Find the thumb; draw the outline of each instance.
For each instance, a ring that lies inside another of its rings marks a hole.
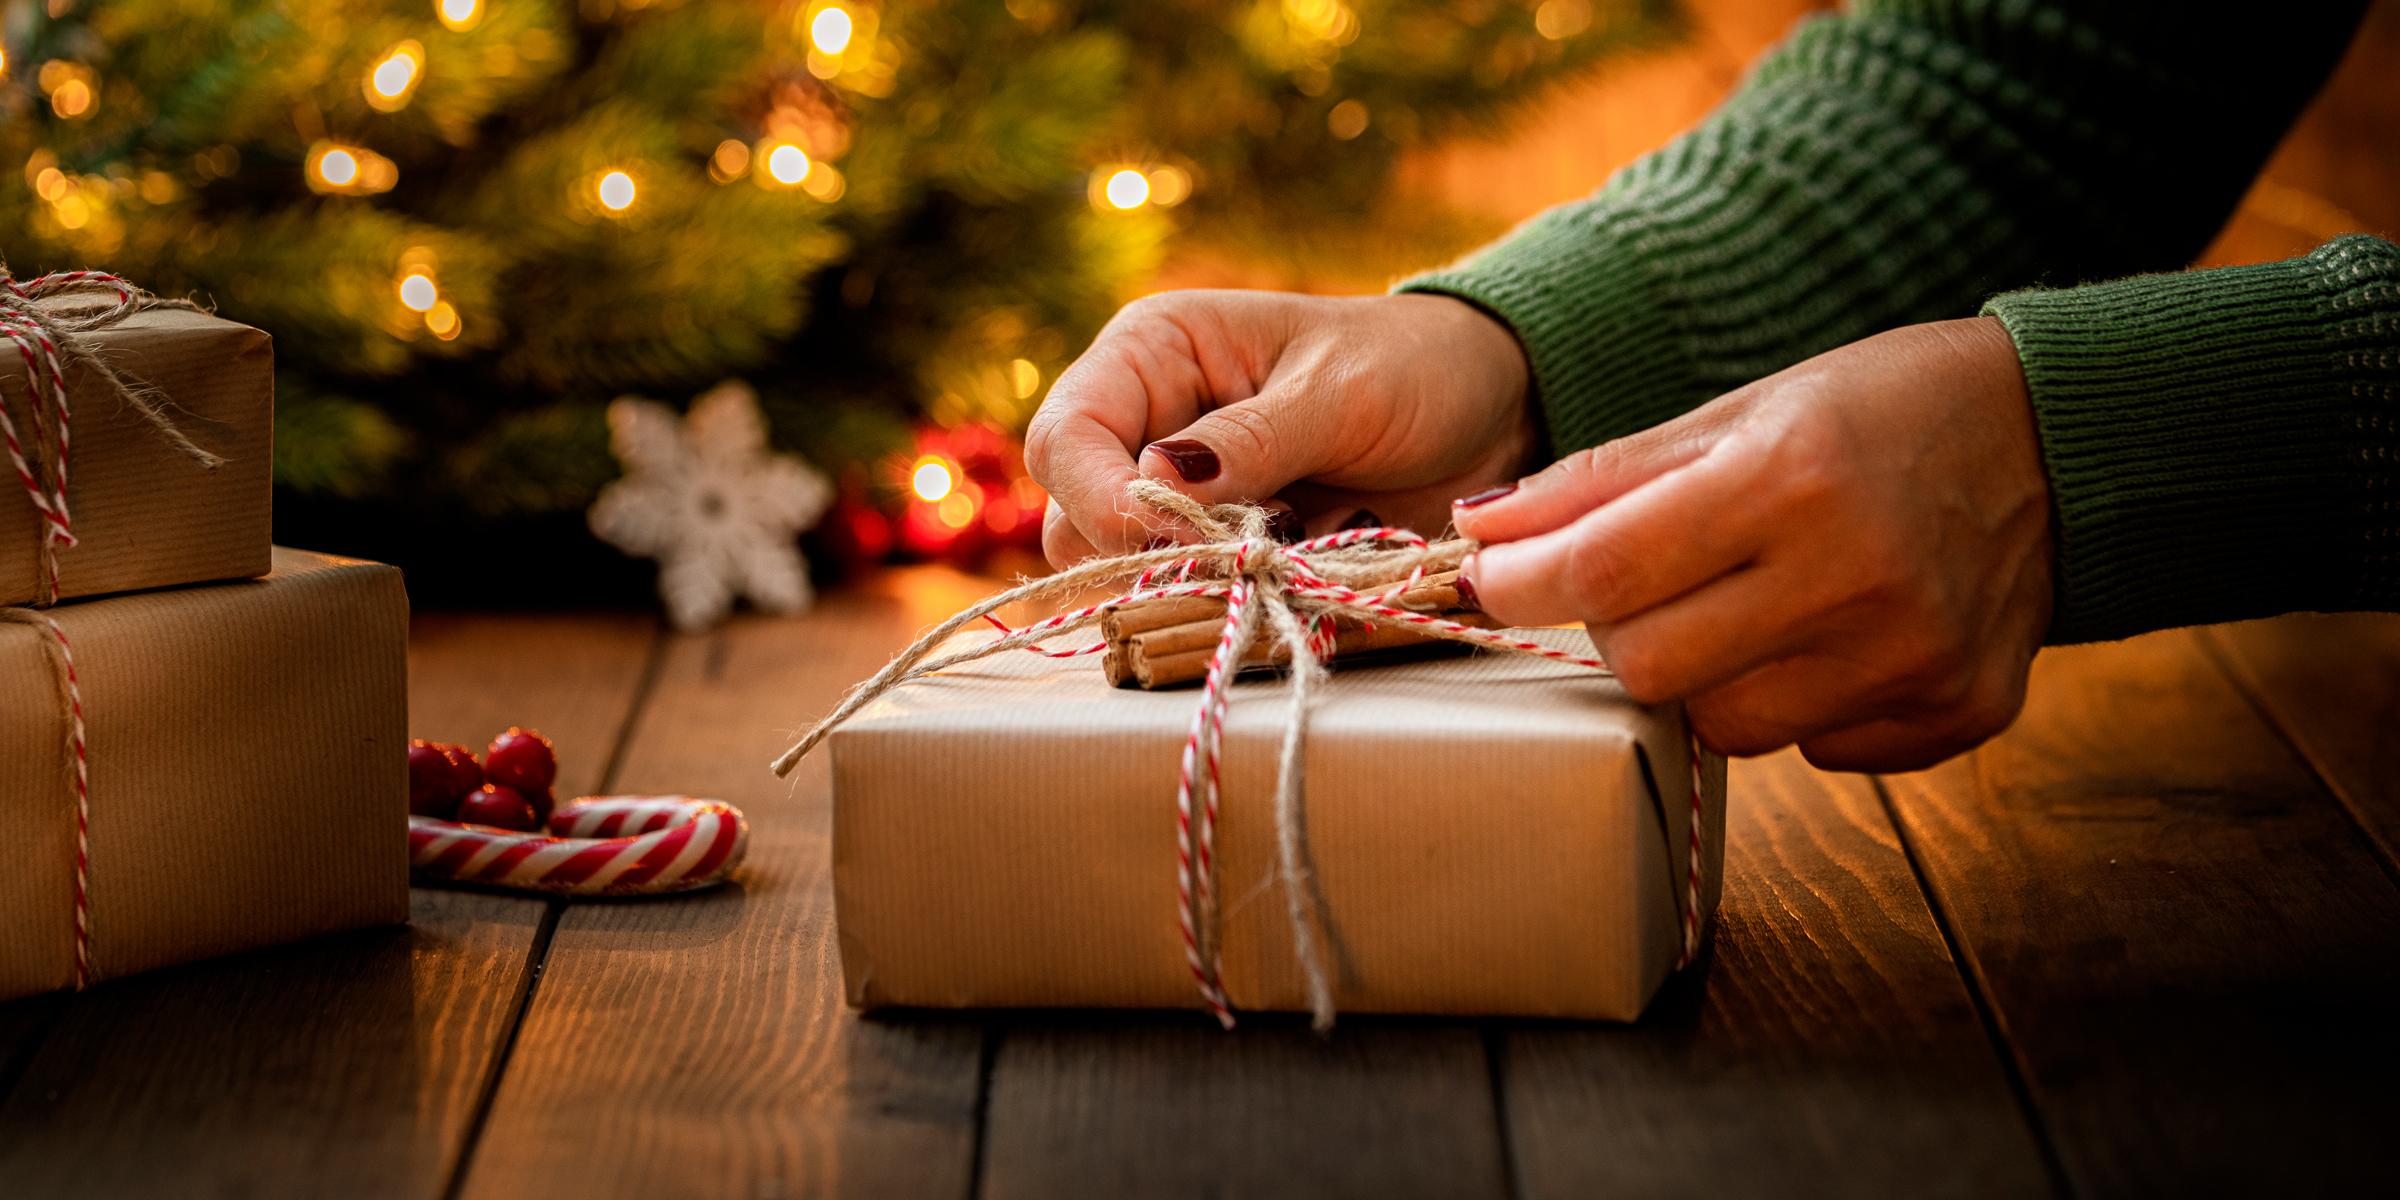
[[[1453,519],[1459,535],[1488,543],[1510,542],[1561,529],[1581,516],[1703,456],[1736,422],[1743,408],[1723,404],[1737,398],[1730,396],[1664,424],[1570,455],[1513,484],[1454,502]]]
[[[1339,426],[1337,406],[1289,385],[1269,388],[1255,396],[1211,410],[1181,430],[1145,446],[1138,458],[1138,471],[1204,503],[1262,503],[1291,484],[1327,469],[1335,456],[1334,438]]]

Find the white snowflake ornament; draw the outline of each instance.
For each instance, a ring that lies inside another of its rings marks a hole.
[[[628,395],[613,402],[608,411],[613,451],[625,468],[625,476],[603,489],[587,515],[594,534],[630,555],[658,559],[660,593],[673,625],[684,632],[702,632],[726,618],[737,597],[746,597],[760,610],[779,613],[803,612],[815,599],[795,540],[826,510],[834,492],[825,476],[795,456],[769,453],[754,390],[740,380],[726,380],[700,397],[682,419],[666,405]]]

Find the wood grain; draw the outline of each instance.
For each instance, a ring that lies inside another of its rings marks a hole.
[[[1670,982],[1633,1027],[1518,1026],[1507,1033],[1502,1061],[1506,1103],[1525,1196],[1999,1197],[2048,1195],[2052,1186],[2008,1078],[1868,780],[1818,772],[1788,751],[1732,766],[1725,890],[1710,950],[1696,967]]]
[[[2400,614],[2361,613],[2334,615],[2303,614],[2203,629],[2198,635],[2284,738],[2292,744],[2377,843],[2387,870],[2400,861]]]
[[[1897,814],[1962,950],[2008,1031],[2076,1189],[2086,1195],[2359,1194],[2389,1190],[2397,1165],[2390,1137],[2400,1118],[2390,1081],[2400,1069],[2400,898],[2358,828],[2213,664],[2198,633],[2185,629],[2120,643],[2047,651],[2036,664],[2028,707],[2014,728],[1976,752],[1930,771],[1887,781]]]
[[[532,1006],[465,1181],[464,1195],[516,1200],[544,1197],[964,1195],[970,1173],[982,1028],[972,1018],[862,1020],[844,1006],[833,920],[829,850],[829,777],[822,759],[803,762],[792,784],[773,778],[766,765],[793,733],[884,662],[939,604],[845,593],[803,619],[739,618],[712,635],[674,640],[627,755],[620,784],[625,790],[686,792],[728,799],[744,808],[752,830],[748,861],[727,888],[680,898],[572,905],[561,920]],[[926,587],[970,591],[954,579],[934,579]]]
[[[10,1195],[83,1196],[431,1197],[441,1195],[469,1129],[522,988],[543,901],[495,894],[414,889],[409,927],[362,931],[106,983],[72,999],[0,1112],[0,1174]],[[420,617],[410,657],[412,728],[446,740],[481,739],[513,722],[567,732],[564,780],[596,780],[648,658],[650,622],[550,622],[514,618]]]
[[[1243,1015],[1241,1028],[1229,1035],[1199,1014],[1119,1015],[1075,1014],[1026,1021],[1007,1028],[992,1075],[982,1194],[985,1200],[1042,1200],[1061,1196],[1370,1198],[1503,1196],[1507,1178],[1482,1039],[1474,1024],[1345,1017],[1327,1038],[1309,1032],[1304,1016]]]

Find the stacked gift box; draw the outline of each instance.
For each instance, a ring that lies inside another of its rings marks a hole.
[[[266,333],[113,289],[71,289],[46,305],[41,285],[11,285],[0,387],[16,449],[0,501],[0,818],[12,833],[11,868],[0,876],[0,998],[46,991],[338,930],[405,920],[405,592],[393,567],[271,547],[272,349]],[[63,380],[68,437],[61,437],[50,362]]]

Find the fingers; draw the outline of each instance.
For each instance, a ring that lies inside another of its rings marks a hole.
[[[1311,373],[1301,378],[1274,384],[1244,402],[1214,408],[1169,436],[1148,444],[1137,459],[1141,475],[1166,483],[1203,503],[1260,503],[1291,484],[1327,468],[1343,448],[1341,402]]]
[[[1542,471],[1511,484],[1460,499],[1454,507],[1454,520],[1461,535],[1489,543],[1514,541],[1555,530],[1678,467],[1691,463],[1709,450],[1738,415],[1739,394],[1652,429],[1567,456]]]
[[[1759,468],[1755,460],[1734,457],[1705,457],[1681,466],[1558,529],[1483,547],[1464,569],[1488,613],[1517,626],[1579,621],[1610,626],[1699,587],[1748,563],[1764,543],[1754,508],[1745,503]]]

